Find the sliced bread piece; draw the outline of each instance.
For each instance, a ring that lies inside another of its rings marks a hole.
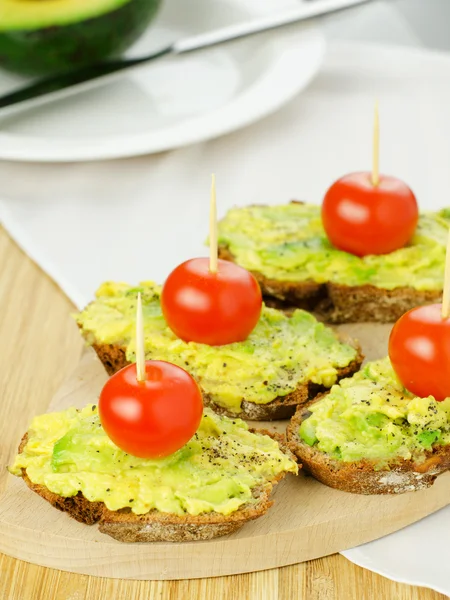
[[[124,284],[105,283],[98,291],[96,300],[77,316],[77,321],[86,340],[94,349],[110,375],[134,360],[134,320],[136,292],[140,291],[143,299],[146,358],[171,361],[189,371],[201,387],[205,403],[221,414],[253,420],[273,420],[290,418],[295,412],[297,406],[304,404],[342,378],[350,375],[359,369],[363,358],[358,342],[338,335],[304,311],[295,311],[289,316],[264,306],[259,324],[245,342],[216,347],[184,342],[176,337],[167,326],[162,315],[159,302],[160,288],[153,283],[147,282],[133,288]]]
[[[80,522],[89,525],[97,523],[101,532],[123,542],[188,541],[209,539],[232,533],[249,521],[265,514],[272,504],[270,496],[275,485],[289,472],[296,474],[298,469],[293,456],[286,447],[284,436],[263,431],[248,430],[245,423],[220,417],[207,409],[197,435],[182,449],[170,458],[154,461],[131,457],[115,447],[100,427],[96,407],[89,406],[81,411],[72,410],[35,417],[28,433],[23,436],[14,465],[10,469],[13,474],[21,476],[30,488],[53,506]],[[167,478],[163,492],[159,495],[158,481],[164,479],[164,468],[172,470]],[[169,489],[176,469],[180,480],[180,489]],[[157,470],[157,479],[151,483],[152,469]],[[153,506],[166,503],[165,510]],[[193,480],[192,486],[185,482],[189,477]],[[183,460],[187,463],[183,471]]]
[[[302,384],[298,384],[297,388],[284,396],[279,396],[266,404],[258,404],[246,400],[242,400],[239,413],[232,413],[226,408],[216,403],[211,394],[202,389],[205,405],[210,406],[216,413],[249,420],[264,421],[289,419],[294,415],[297,407],[306,404],[325,391],[326,387],[309,381]],[[99,344],[95,343],[91,346],[96,352],[110,376],[131,363],[126,358],[126,348],[108,344]],[[341,367],[337,369],[336,381],[349,376],[358,371],[364,359],[359,344],[354,340],[340,333],[341,341],[355,348],[356,352],[355,358],[345,367]]]
[[[237,263],[251,271],[257,279],[268,304],[281,309],[296,307],[312,310],[321,318],[331,323],[362,322],[392,322],[414,306],[441,301],[446,240],[450,219],[450,211],[446,209],[439,212],[421,214],[415,236],[408,246],[388,255],[359,257],[335,249],[328,240],[322,226],[319,206],[292,201],[289,205],[269,206],[251,206],[232,209],[219,224],[219,257]]]
[[[309,404],[298,409],[287,429],[288,444],[306,471],[328,486],[349,492],[363,494],[396,494],[430,487],[437,476],[450,468],[450,399],[438,403],[432,398],[417,398],[405,390],[396,377],[388,358],[366,364],[361,371],[352,377],[343,380],[330,391]]]

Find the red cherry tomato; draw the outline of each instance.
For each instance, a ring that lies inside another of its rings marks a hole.
[[[421,397],[433,396],[436,400],[441,401],[450,396],[450,319],[443,319],[441,315],[442,304],[434,304],[413,309],[404,314],[396,323],[392,330],[389,341],[389,355],[393,368],[403,385],[412,393]]]
[[[393,177],[381,176],[379,185],[373,186],[370,173],[361,172],[349,174],[335,182],[326,193],[322,207],[322,221],[328,238],[336,248],[360,256],[371,254],[386,254],[404,246],[413,236],[418,220],[418,208],[416,198],[408,186],[400,180]]]
[[[161,297],[162,311],[169,326],[178,337],[186,341],[193,341],[210,345],[222,345],[245,340],[257,324],[262,308],[262,296],[258,283],[251,273],[231,262],[219,260],[217,273],[211,273],[209,269],[209,260],[205,258],[197,258],[186,261],[174,269],[165,282]]]
[[[184,370],[170,363],[159,361],[146,361],[146,381],[138,382],[136,376],[136,365],[132,364],[115,373],[107,382],[101,392],[98,406],[101,423],[110,439],[121,449],[134,456],[146,458],[157,458],[167,456],[178,450],[190,440],[197,430],[202,416],[203,406],[201,393],[194,379]]]

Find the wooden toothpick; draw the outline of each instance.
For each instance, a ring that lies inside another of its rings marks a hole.
[[[217,220],[215,175],[212,173],[212,178],[210,202],[210,229],[209,233],[210,247],[210,252],[209,269],[211,273],[217,273],[218,267],[218,243]]]
[[[446,253],[445,271],[444,278],[443,294],[442,307],[442,318],[445,319],[449,318],[450,314],[450,229],[449,232]]]
[[[141,294],[139,291],[137,299],[136,326],[136,374],[138,383],[146,380],[145,350],[144,345],[144,337],[143,316]]]
[[[379,174],[379,144],[380,138],[379,115],[379,111],[378,100],[375,104],[374,119],[373,144],[373,154],[372,177],[372,183],[374,187],[378,186],[380,181]]]

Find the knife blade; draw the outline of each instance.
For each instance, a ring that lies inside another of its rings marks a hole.
[[[322,16],[354,8],[372,1],[373,0],[320,0],[312,4],[303,4],[297,8],[278,14],[266,16],[247,23],[241,23],[179,40],[151,54],[138,58],[120,59],[106,62],[67,72],[39,80],[24,87],[0,97],[0,116],[8,112],[8,108],[23,109],[64,97],[72,93],[79,92],[89,88],[110,81],[111,77],[122,72],[170,55],[180,55],[187,54],[290,25],[307,21]]]

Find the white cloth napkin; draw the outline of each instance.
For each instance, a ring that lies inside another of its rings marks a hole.
[[[162,281],[170,269],[186,258],[207,254],[203,242],[207,234],[210,173],[216,173],[219,216],[234,204],[281,203],[296,198],[318,203],[333,180],[349,171],[370,169],[372,116],[375,98],[381,102],[381,170],[405,179],[415,191],[422,208],[432,209],[449,204],[450,176],[450,57],[418,51],[365,45],[335,44],[330,46],[328,56],[320,75],[306,92],[276,114],[255,125],[220,139],[180,150],[142,158],[100,163],[52,165],[0,163],[1,194],[0,217],[9,232],[34,260],[52,276],[79,308],[90,301],[98,284],[108,279],[136,282],[147,279]],[[431,558],[446,570],[446,551],[436,551]],[[424,534],[417,525],[417,546]],[[377,570],[375,562],[365,561],[364,566]],[[414,552],[414,544],[408,544],[408,551]]]
[[[347,558],[356,564],[403,583],[431,588],[450,598],[450,573],[448,568],[447,551],[450,534],[450,505],[427,518],[388,536],[342,553]]]

